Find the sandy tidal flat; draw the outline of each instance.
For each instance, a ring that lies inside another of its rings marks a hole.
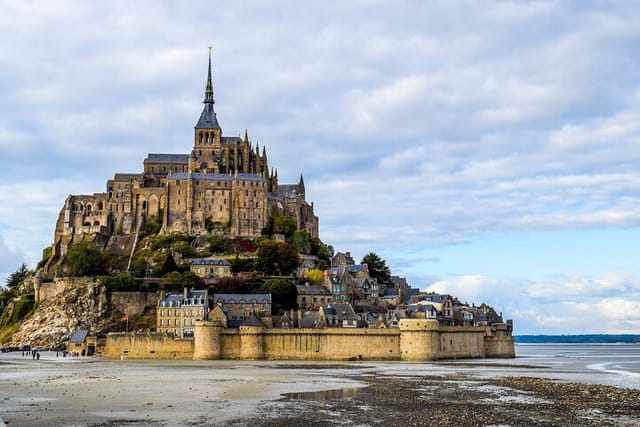
[[[145,425],[162,426],[200,425],[262,426],[283,425],[293,426],[334,425],[387,426],[436,425],[475,426],[640,425],[640,390],[603,385],[572,382],[569,373],[555,372],[542,366],[529,366],[522,362],[490,360],[466,362],[422,364],[402,363],[307,363],[220,361],[115,361],[96,358],[61,358],[52,353],[43,353],[41,359],[22,358],[18,352],[0,355],[0,416],[7,426],[69,426]]]

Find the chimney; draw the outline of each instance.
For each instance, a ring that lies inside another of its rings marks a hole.
[[[186,299],[188,298],[188,288],[186,287],[184,287],[184,292],[183,296],[185,300]]]

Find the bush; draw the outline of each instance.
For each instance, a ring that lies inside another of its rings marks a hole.
[[[272,298],[272,314],[279,314],[287,310],[297,309],[297,289],[292,279],[276,278],[278,279],[270,279],[265,282],[263,286],[263,293],[270,293]]]
[[[92,276],[106,273],[106,257],[98,246],[91,242],[84,240],[70,246],[66,258],[67,265],[71,276]]]
[[[101,276],[97,279],[99,283],[105,286],[108,292],[121,291],[145,291],[144,287],[141,282],[137,280],[129,275],[125,273],[121,273],[114,276]]]

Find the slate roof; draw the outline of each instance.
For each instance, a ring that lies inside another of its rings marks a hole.
[[[450,298],[450,295],[446,294],[429,294],[425,295],[419,295],[420,302],[421,301],[430,301],[438,303],[442,303],[446,302],[446,300]]]
[[[246,319],[242,322],[241,326],[254,326],[265,327],[264,323],[252,312],[247,319]]]
[[[307,285],[296,285],[298,295],[318,295],[327,296],[332,294],[327,288],[323,286],[313,285],[305,286]]]
[[[235,144],[243,142],[241,141],[243,140],[239,137],[222,137],[221,140],[221,144]]]
[[[332,283],[341,283],[344,275],[347,270],[351,274],[356,274],[364,272],[364,266],[360,264],[355,264],[353,265],[347,265],[332,267],[328,271],[328,276]]]
[[[306,311],[308,312],[303,312],[301,321],[299,327],[302,328],[314,328],[317,326],[319,319],[319,312],[317,311]]]
[[[295,194],[297,195],[299,190],[299,188],[298,184],[279,184],[278,187],[278,194],[282,196],[287,196]]]
[[[75,343],[83,343],[87,337],[89,332],[90,331],[86,330],[77,329],[72,335],[70,339],[70,342]]]
[[[404,302],[408,302],[411,301],[412,296],[417,295],[419,294],[420,290],[417,288],[408,288],[406,291]]]
[[[341,319],[357,320],[358,318],[351,304],[345,303],[332,303],[325,308],[328,313],[336,315]]]
[[[138,180],[142,180],[143,175],[142,174],[132,173],[116,173],[115,172],[113,181],[123,181]]]
[[[148,153],[147,157],[144,161],[144,163],[150,162],[159,163],[177,163],[186,164],[188,163],[189,155],[185,154],[172,154],[152,153]]]
[[[214,106],[212,102],[210,103],[206,103],[204,108],[198,121],[195,127],[197,129],[201,129],[220,128],[215,111],[214,110]]]
[[[245,302],[250,302],[253,298],[257,302],[261,303],[266,300],[267,303],[271,304],[271,294],[214,294],[213,298],[216,304],[221,298],[224,304],[226,304],[233,300],[234,303],[238,303],[240,300],[244,299]]]
[[[167,293],[161,301],[161,307],[179,307],[185,303],[184,293]],[[206,304],[207,294],[207,290],[190,290],[187,295],[187,299],[200,300],[205,300],[200,304]]]
[[[187,179],[212,180],[228,181],[239,180],[244,180],[262,182],[266,182],[266,179],[255,174],[241,173],[236,175],[209,173],[195,173],[180,172],[176,173],[173,173],[166,178],[170,180]]]

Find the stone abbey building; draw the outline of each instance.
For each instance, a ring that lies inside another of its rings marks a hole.
[[[195,126],[193,148],[189,154],[166,154],[150,153],[144,161],[142,173],[116,173],[113,179],[107,181],[105,192],[88,195],[68,195],[56,223],[52,254],[47,267],[60,260],[65,254],[70,243],[90,238],[108,248],[118,246],[123,250],[135,244],[135,236],[142,225],[151,222],[161,223],[161,233],[182,232],[194,235],[215,234],[230,237],[252,238],[260,235],[270,216],[277,213],[295,217],[298,229],[305,230],[313,237],[318,237],[318,220],[313,207],[305,198],[305,187],[302,174],[297,184],[279,184],[277,170],[270,169],[265,147],[252,144],[246,130],[243,138],[224,136],[215,112],[210,52],[203,110]]]

